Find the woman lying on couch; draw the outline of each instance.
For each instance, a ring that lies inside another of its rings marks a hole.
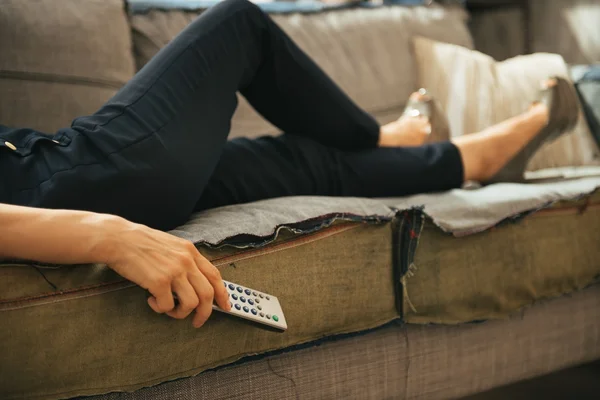
[[[149,305],[154,311],[183,319],[196,309],[193,324],[199,328],[210,315],[213,298],[224,310],[230,307],[218,270],[195,249],[194,244],[160,231],[183,225],[193,212],[219,206],[289,195],[358,196],[363,197],[398,196],[459,188],[467,179],[485,183],[522,180],[526,163],[542,144],[554,139],[574,125],[579,114],[575,91],[569,82],[559,78],[547,80],[539,100],[522,114],[475,134],[433,144],[429,139],[445,129],[444,121],[425,92],[412,94],[406,113],[397,121],[380,127],[372,117],[358,107],[260,9],[246,0],[228,0],[208,10],[154,57],[143,69],[95,114],[75,119],[71,126],[49,135],[31,130],[0,128],[0,243],[0,256],[54,263],[105,263],[119,274],[150,291]],[[226,141],[239,90],[258,112],[286,133],[280,136]],[[175,305],[172,293],[178,294],[179,304]]]

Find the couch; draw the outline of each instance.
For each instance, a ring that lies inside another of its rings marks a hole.
[[[532,171],[530,184],[500,184],[477,189],[386,199],[291,197],[225,207],[199,213],[171,233],[190,240],[222,271],[223,278],[278,295],[290,328],[282,334],[216,312],[202,329],[194,330],[189,323],[154,314],[146,305],[145,291],[120,277],[103,265],[42,265],[34,261],[4,260],[0,264],[0,398],[54,399],[90,396],[95,399],[238,398],[355,398],[444,399],[462,396],[600,358],[600,237],[600,180],[596,166],[563,167],[558,181]],[[66,0],[58,6],[51,0],[5,0],[0,11],[0,120],[3,124],[32,127],[51,132],[78,115],[93,112],[151,57],[200,12],[189,1],[172,8],[166,1]],[[467,25],[468,15],[458,4],[409,6],[347,6],[274,13],[273,17],[359,104],[384,123],[398,117],[410,92],[418,88],[412,36],[420,36],[471,48],[474,42]],[[277,133],[242,98],[233,121],[231,137]]]

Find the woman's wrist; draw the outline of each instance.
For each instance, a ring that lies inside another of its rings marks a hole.
[[[87,251],[94,262],[108,264],[113,264],[119,260],[123,242],[120,234],[129,229],[132,229],[136,224],[118,216],[106,214],[91,214],[82,221],[85,228],[89,233],[88,238]]]

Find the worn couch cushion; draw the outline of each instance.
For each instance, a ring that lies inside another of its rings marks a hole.
[[[122,0],[62,0],[59,6],[55,0],[3,0],[0,7],[0,98],[0,124],[14,126],[35,128],[45,131],[51,131],[69,124],[74,117],[93,112],[135,73],[131,45],[131,36]]]
[[[373,328],[400,317],[411,323],[456,323],[489,318],[501,318],[540,299],[574,291],[597,280],[600,272],[598,237],[593,233],[600,222],[599,194],[586,196],[600,184],[600,178],[531,186],[530,190],[508,190],[502,185],[492,185],[479,191],[453,191],[445,194],[384,200],[324,198],[278,199],[206,211],[175,232],[198,243],[200,251],[220,269],[225,279],[278,295],[286,316],[288,331],[278,332],[259,328],[241,319],[215,313],[199,331],[192,327],[189,319],[181,322],[153,312],[147,305],[145,291],[102,265],[70,266],[39,266],[22,263],[0,263],[0,327],[0,355],[0,390],[3,399],[53,399],[117,391],[128,391],[187,376],[231,362],[245,356],[276,350],[338,334]],[[457,238],[438,229],[453,230],[449,223],[451,207],[457,219],[470,221],[471,232],[488,231]],[[517,218],[560,199],[570,199],[523,219]],[[512,223],[487,230],[509,215]],[[241,243],[258,242],[259,248],[239,248]],[[501,207],[498,192],[503,192],[506,206]],[[401,208],[397,213],[383,202]],[[424,212],[414,206],[425,204]]]
[[[485,54],[454,45],[417,37],[414,41],[416,58],[419,67],[418,81],[421,86],[426,87],[439,99],[448,116],[452,137],[476,132],[523,112],[538,95],[540,81],[554,75],[569,77],[567,66],[559,55],[542,53],[517,57],[498,63]],[[528,167],[529,170],[577,165],[585,165],[595,161],[599,152],[582,113],[579,122],[571,134],[565,135],[551,144],[544,146],[532,159]]]
[[[377,116],[391,109],[401,108],[412,90],[417,89],[414,60],[411,51],[411,39],[413,35],[420,35],[472,48],[472,40],[466,25],[466,12],[460,7],[423,7],[399,7],[353,8],[319,13],[301,14],[283,14],[273,15],[274,20],[361,106]],[[180,10],[166,11],[155,10],[144,14],[132,15],[131,20],[136,57],[138,68],[145,64],[154,54],[197,16],[198,12],[185,12]],[[240,136],[256,136],[267,133],[274,133],[278,130],[258,116],[242,97],[233,121],[231,137]]]

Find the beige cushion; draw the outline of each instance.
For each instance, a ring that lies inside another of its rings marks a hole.
[[[0,8],[0,97],[0,124],[12,126],[37,128],[41,130],[52,131],[63,126],[68,126],[73,118],[93,112],[115,93],[135,73],[131,44],[130,32],[122,0],[61,0],[59,6],[55,0],[2,0]]]
[[[431,6],[426,7],[384,7],[372,9],[361,8],[320,13],[273,15],[274,19],[292,38],[305,51],[361,106],[370,112],[377,113],[402,106],[411,92],[417,88],[414,59],[411,55],[411,36],[421,35],[462,45],[472,48],[472,41],[466,23],[467,16],[462,8]],[[138,68],[145,64],[155,53],[196,17],[197,13],[178,11],[152,11],[146,14],[134,15],[131,20]],[[255,136],[266,133],[276,133],[277,129],[258,116],[242,98],[233,120],[231,137],[240,136]]]
[[[439,101],[447,113],[452,136],[473,133],[523,112],[537,96],[540,81],[550,76],[559,76],[568,77],[567,67],[559,55],[542,53],[516,57],[499,63],[485,54],[458,46],[438,42],[417,36],[414,40],[416,58],[419,70],[418,81],[420,86],[428,88]],[[564,135],[556,141],[543,147],[531,160],[528,169],[532,170],[573,165],[584,165],[595,161],[598,155],[598,148],[594,142],[582,113],[580,119],[572,134]]]

